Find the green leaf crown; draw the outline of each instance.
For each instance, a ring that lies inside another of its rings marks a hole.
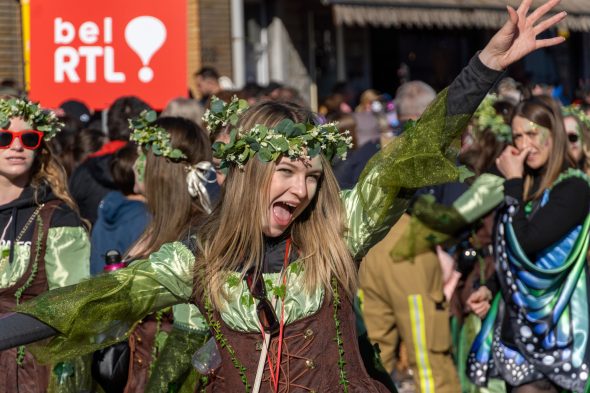
[[[35,129],[44,133],[43,137],[45,141],[49,141],[63,128],[64,124],[60,122],[56,115],[53,111],[41,108],[39,104],[20,98],[0,99],[0,127],[7,130],[10,125],[10,119],[18,117],[31,124]]]
[[[581,109],[579,105],[572,104],[572,105],[562,107],[562,115],[565,117],[571,116],[577,118],[586,128],[590,130],[590,117]]]
[[[330,160],[336,155],[345,161],[347,150],[352,147],[352,138],[348,131],[341,133],[334,122],[321,125],[317,125],[310,123],[296,123],[289,119],[285,119],[275,127],[268,127],[259,123],[249,130],[241,130],[233,129],[230,133],[230,143],[217,142],[213,144],[213,155],[221,160],[220,169],[226,170],[231,165],[236,165],[241,169],[255,154],[261,162],[269,162],[274,161],[282,155],[294,159],[310,159],[322,153]]]
[[[234,95],[229,104],[214,96],[211,97],[210,108],[206,110],[202,118],[210,135],[214,134],[220,130],[220,128],[230,125],[235,126],[239,120],[239,116],[249,108],[249,106],[246,100],[240,99]]]
[[[186,155],[181,150],[176,148],[172,148],[170,140],[170,135],[167,130],[154,124],[157,118],[156,112],[152,110],[143,110],[137,118],[129,120],[130,128],[133,130],[130,136],[130,140],[152,151],[154,155],[175,159],[187,159]]]
[[[503,117],[497,113],[493,105],[494,105],[498,98],[495,94],[488,94],[481,103],[474,115],[475,123],[475,127],[478,134],[480,134],[486,130],[490,130],[495,135],[498,140],[508,142],[512,141],[512,131],[510,125],[506,124]]]

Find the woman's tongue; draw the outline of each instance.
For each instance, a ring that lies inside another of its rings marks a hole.
[[[289,225],[292,215],[290,208],[286,204],[278,202],[273,205],[273,209],[272,209],[275,220],[279,225],[284,226]]]

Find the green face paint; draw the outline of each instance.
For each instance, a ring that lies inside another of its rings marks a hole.
[[[531,121],[529,121],[527,129],[523,130],[526,132],[531,131],[535,131],[537,134],[536,139],[537,137],[539,142],[542,146],[547,145],[550,135],[550,130],[547,128],[539,125]]]
[[[141,151],[137,159],[134,164],[134,170],[136,174],[137,178],[136,180],[139,184],[144,182],[145,175],[146,155],[142,152]]]
[[[550,134],[549,130],[548,129],[544,127],[540,127],[539,130],[540,143],[543,145],[546,145],[548,141]]]

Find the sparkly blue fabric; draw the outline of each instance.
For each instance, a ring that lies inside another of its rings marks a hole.
[[[590,370],[590,352],[588,336],[589,315],[588,294],[588,270],[586,257],[589,243],[590,216],[580,225],[574,228],[562,239],[536,255],[534,261],[529,260],[519,244],[513,229],[511,216],[516,206],[507,206],[499,215],[494,242],[497,274],[502,290],[493,301],[491,308],[472,347],[467,366],[468,377],[478,386],[485,386],[490,378],[500,378],[515,386],[545,378],[563,388],[576,392],[584,392]],[[509,344],[503,341],[507,329],[514,339]],[[549,189],[542,198],[541,205],[545,206],[549,197]]]

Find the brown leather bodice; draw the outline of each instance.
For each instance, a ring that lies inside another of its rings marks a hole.
[[[20,302],[25,302],[48,290],[48,286],[44,260],[47,236],[52,214],[61,201],[56,200],[46,203],[39,213],[42,223],[42,239],[39,249],[35,244],[39,234],[40,227],[35,223],[33,232],[29,266],[23,276],[12,286],[0,289],[0,315],[14,311],[16,304],[15,292],[25,285],[33,273],[33,260],[38,259],[37,268],[32,282],[21,295]],[[26,351],[22,366],[17,366],[17,348],[0,352],[0,393],[45,393],[49,382],[49,376],[51,371],[49,367],[38,364],[30,353]]]
[[[335,340],[336,334],[335,322],[333,316],[334,310],[332,301],[325,300],[318,312],[285,327],[279,383],[279,392],[287,393],[314,392],[331,393],[342,392],[343,388],[339,383],[340,377],[338,347]],[[389,391],[378,382],[370,378],[365,369],[358,348],[355,316],[351,302],[343,297],[338,314],[344,346],[345,369],[349,383],[348,389],[350,393],[385,393]],[[239,360],[245,367],[248,382],[251,387],[254,381],[262,343],[262,335],[258,333],[245,333],[232,330],[223,322],[218,313],[214,313],[216,320],[220,321],[223,334],[236,353]],[[210,378],[210,383],[207,387],[207,392],[245,392],[246,390],[238,371],[234,366],[228,351],[217,343],[222,359],[222,364]],[[267,361],[260,392],[273,392],[271,377]],[[278,341],[276,337],[271,340],[269,352],[274,365],[276,356]],[[203,315],[207,315],[201,302],[196,301]]]
[[[13,286],[5,288],[0,288],[0,315],[13,311],[16,305],[16,299],[15,294],[18,289],[23,287],[32,274],[33,265],[33,261],[38,258],[37,270],[33,281],[29,287],[22,293],[20,300],[21,303],[25,302],[48,290],[48,285],[46,277],[44,259],[46,248],[46,241],[51,217],[56,207],[63,202],[57,200],[46,203],[39,213],[43,226],[42,240],[38,251],[36,245],[39,234],[39,228],[35,221],[33,232],[29,263],[26,271]]]

